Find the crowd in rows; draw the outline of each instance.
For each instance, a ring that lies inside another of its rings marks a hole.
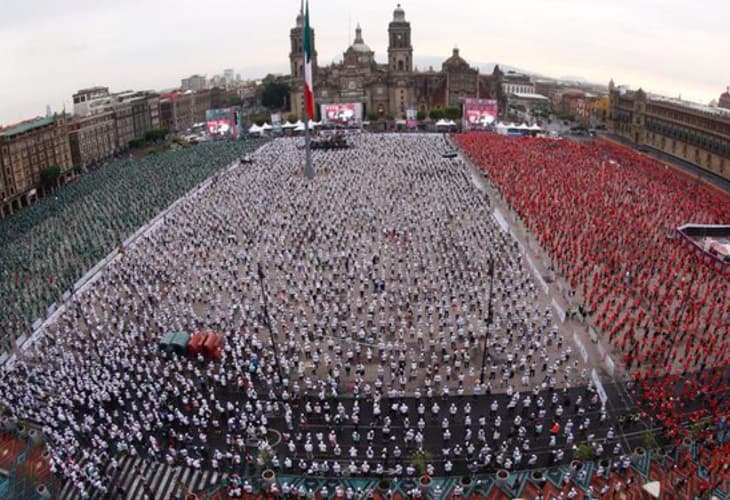
[[[45,319],[48,306],[60,300],[87,271],[142,225],[193,187],[240,156],[262,144],[261,140],[201,144],[197,147],[155,154],[142,159],[114,160],[93,171],[89,172],[13,216],[0,222],[0,299],[4,304],[0,311],[0,352],[8,350],[12,340],[22,335],[28,335],[35,320]]]
[[[493,182],[539,242],[574,289],[580,293],[593,324],[601,330],[636,381],[635,392],[649,413],[677,439],[697,435],[698,425],[723,426],[729,408],[727,367],[730,356],[730,280],[704,263],[682,245],[675,230],[683,224],[730,224],[730,199],[689,175],[679,172],[641,154],[605,141],[583,143],[534,139],[514,140],[492,135],[460,135],[457,141]]]
[[[240,470],[246,463],[306,474],[415,475],[413,452],[424,449],[423,469],[440,474],[500,467],[511,469],[568,461],[583,443],[597,456],[624,453],[610,413],[587,377],[587,368],[573,351],[542,290],[537,289],[514,240],[493,220],[490,201],[475,175],[461,159],[441,157],[448,144],[438,135],[363,136],[354,139],[354,149],[315,153],[319,174],[312,182],[300,175],[303,156],[296,139],[277,140],[260,148],[249,163],[213,178],[210,187],[178,204],[156,228],[122,253],[87,290],[75,295],[37,345],[1,376],[0,401],[12,414],[43,424],[56,470],[72,480],[84,492],[113,490],[108,477],[118,454],[144,455],[166,463],[222,470]],[[226,345],[220,362],[161,354],[156,343],[170,331],[214,331],[225,335]]]

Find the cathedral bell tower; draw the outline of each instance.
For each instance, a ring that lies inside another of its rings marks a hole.
[[[399,3],[393,14],[393,21],[389,24],[388,31],[389,36],[388,57],[388,63],[390,71],[395,72],[412,72],[413,64],[412,54],[413,50],[411,43],[411,30],[410,23],[405,20],[405,13]]]

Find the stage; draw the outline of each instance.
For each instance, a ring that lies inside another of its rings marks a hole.
[[[688,249],[693,250],[700,259],[719,273],[723,275],[730,276],[730,225],[710,225],[686,224],[677,228],[680,239]]]

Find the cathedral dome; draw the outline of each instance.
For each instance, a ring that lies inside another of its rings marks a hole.
[[[397,4],[397,6],[393,14],[393,21],[396,22],[405,22],[405,13],[400,4]]]
[[[371,53],[372,51],[368,45],[364,43],[362,36],[362,31],[359,23],[356,28],[356,35],[355,40],[351,46],[350,49],[356,52]]]

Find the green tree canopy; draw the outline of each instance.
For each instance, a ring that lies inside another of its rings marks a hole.
[[[440,108],[434,108],[430,110],[429,114],[429,118],[433,120],[439,120],[443,118],[444,118],[444,110]]]
[[[418,111],[416,116],[416,120],[421,121],[425,120],[426,116],[426,113],[423,111]]]
[[[376,111],[369,111],[367,114],[367,120],[371,122],[374,122],[379,120],[380,118],[380,114]]]
[[[458,107],[447,107],[443,109],[443,117],[450,120],[456,120],[460,118],[461,118],[461,109]]]
[[[269,78],[270,74],[264,81],[261,92],[261,104],[268,109],[274,110],[283,109],[288,102],[290,90],[289,84],[284,81],[273,78]]]
[[[61,170],[60,166],[56,165],[52,165],[47,167],[40,171],[40,183],[42,187],[51,187],[55,185],[61,174]]]
[[[167,136],[168,132],[167,128],[161,127],[155,128],[150,130],[146,132],[144,136],[144,140],[149,142],[153,142],[164,139]]]

